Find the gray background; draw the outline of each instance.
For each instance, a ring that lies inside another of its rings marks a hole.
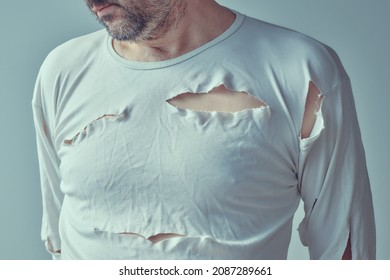
[[[2,32],[0,47],[0,118],[2,125],[0,143],[0,259],[44,259],[49,258],[40,240],[41,201],[35,143],[35,137],[32,120],[31,105],[32,92],[37,72],[43,60],[50,50],[69,39],[101,28],[89,13],[82,0],[42,0],[36,1],[21,0],[2,3],[0,21]],[[388,108],[390,104],[389,90],[390,86],[390,21],[388,15],[390,8],[390,1],[386,0],[250,0],[219,0],[220,3],[251,16],[292,28],[312,36],[334,48],[340,56],[352,80],[357,110],[367,157],[368,166],[372,187],[377,225],[377,259],[390,259],[390,240],[388,216],[390,212],[389,191],[390,174],[389,143],[390,132]],[[294,230],[289,259],[308,259],[307,250],[301,245]],[[296,216],[296,222],[303,216],[300,209]]]

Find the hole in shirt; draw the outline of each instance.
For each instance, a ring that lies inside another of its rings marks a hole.
[[[315,124],[317,118],[317,114],[320,110],[323,98],[323,96],[321,92],[315,84],[311,81],[309,83],[308,91],[306,99],[305,108],[302,124],[301,129],[301,139],[304,139],[310,137]]]
[[[174,233],[161,233],[151,236],[147,238],[139,234],[131,232],[124,232],[119,234],[126,235],[137,236],[148,240],[153,243],[157,243],[163,240],[164,240],[177,237],[184,237],[185,235]]]
[[[266,107],[266,103],[258,99],[246,92],[239,92],[228,89],[223,85],[214,88],[210,91],[206,93],[192,93],[190,92],[182,93],[166,101],[170,104],[178,108],[198,111],[236,112],[241,111],[246,109],[250,109]]]
[[[75,141],[80,135],[81,134],[86,134],[88,128],[96,122],[102,119],[109,119],[113,120],[120,119],[124,117],[125,117],[125,113],[120,113],[122,114],[105,114],[99,117],[87,125],[71,139],[68,139],[64,140],[64,144],[70,146],[68,145],[73,145]]]

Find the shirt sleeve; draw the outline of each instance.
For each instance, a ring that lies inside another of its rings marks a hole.
[[[341,259],[346,248],[347,242],[350,237],[353,259],[374,259],[376,250],[375,225],[372,198],[364,151],[349,79],[345,78],[334,89],[324,94],[321,108],[317,115],[316,123],[309,138],[300,140],[299,173],[299,187],[304,204],[305,216],[298,229],[302,243],[308,247],[311,259]]]
[[[41,237],[45,244],[47,251],[51,254],[53,259],[60,259],[60,254],[55,252],[61,250],[61,241],[59,235],[59,217],[64,196],[60,189],[60,185],[61,179],[59,169],[59,164],[60,162],[53,145],[53,140],[50,127],[48,120],[50,118],[43,108],[45,108],[43,101],[43,89],[39,75],[35,87],[34,96],[32,104],[34,124],[35,125],[37,146],[42,196],[43,207],[43,211],[41,233]]]

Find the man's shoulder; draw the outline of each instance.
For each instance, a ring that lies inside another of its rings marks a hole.
[[[245,32],[251,39],[254,44],[268,47],[268,50],[275,52],[281,52],[310,55],[327,55],[330,48],[325,44],[317,39],[299,31],[286,27],[247,16]]]
[[[54,49],[52,50],[50,54],[53,55],[60,54],[58,55],[67,54],[81,52],[90,51],[91,48],[95,48],[99,44],[103,43],[107,33],[106,33],[105,29],[102,29],[97,31],[71,39],[60,45]]]
[[[63,69],[64,70],[69,67],[73,67],[85,61],[100,51],[104,45],[107,32],[103,29],[98,31],[81,36],[73,38],[58,46],[50,52],[43,63],[42,68],[43,71],[48,70],[50,71]]]
[[[258,51],[260,56],[276,69],[280,69],[284,73],[288,72],[296,73],[300,70],[310,73],[314,79],[319,80],[325,91],[329,89],[341,80],[346,78],[347,74],[337,54],[332,47],[307,34],[282,26],[260,20],[255,18],[247,17],[245,30],[241,33],[245,34],[251,42],[251,53]]]

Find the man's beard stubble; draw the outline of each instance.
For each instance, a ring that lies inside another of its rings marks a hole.
[[[115,0],[85,0],[87,6],[91,9],[93,5],[103,5],[114,4],[120,9],[121,15],[121,19],[116,19],[116,15],[105,15],[100,18],[93,12],[101,24],[103,24],[112,38],[121,41],[131,41],[135,42],[143,40],[153,40],[163,36],[178,23],[185,13],[186,6],[185,1],[161,0],[138,0],[137,3],[142,2],[138,5],[134,3],[131,7],[120,4]]]

